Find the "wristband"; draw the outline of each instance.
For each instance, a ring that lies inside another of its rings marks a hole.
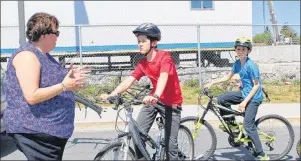
[[[156,94],[154,94],[153,97],[158,99],[159,101],[160,99],[160,97]]]
[[[66,88],[63,83],[61,83],[63,91],[66,91]]]

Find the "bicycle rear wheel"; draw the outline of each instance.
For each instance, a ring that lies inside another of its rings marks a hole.
[[[193,160],[194,158],[194,144],[192,136],[190,130],[186,127],[182,125],[181,124],[179,129],[178,136],[178,142],[179,156],[180,160]],[[160,158],[162,158],[159,160],[165,160],[166,158],[166,153],[164,149],[162,149]]]
[[[288,120],[281,116],[272,114],[273,115],[267,115],[259,118],[255,123],[258,129],[259,133],[259,135],[263,149],[264,152],[269,156],[271,160],[279,160],[289,153],[293,145],[294,141],[294,131],[291,124],[290,124]],[[275,140],[270,142],[269,138],[274,136]]]
[[[198,131],[194,131],[196,130],[196,126],[199,118],[194,116],[189,116],[181,119],[181,125],[185,125],[191,131],[192,135],[195,135],[194,142],[194,160],[208,160],[214,153],[216,149],[217,141],[216,135],[213,128],[212,127],[205,119],[203,123],[201,123],[201,127]]]
[[[122,148],[122,142],[120,141],[116,141],[118,142],[114,142],[106,146],[98,153],[94,159],[95,160],[123,160],[123,156],[124,156]],[[127,155],[127,159],[125,160],[136,160],[134,151],[133,150],[130,146]],[[110,155],[110,153],[111,152],[114,154]]]

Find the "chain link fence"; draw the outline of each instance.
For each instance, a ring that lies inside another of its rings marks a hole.
[[[289,73],[296,73],[296,78],[300,78],[300,68],[295,67],[300,64],[300,25],[292,25],[288,24],[280,25],[248,25],[226,24],[208,24],[192,25],[188,24],[174,25],[158,25],[162,33],[162,38],[157,48],[170,51],[177,67],[181,83],[189,82],[193,82],[198,85],[209,81],[215,78],[220,77],[228,72],[236,59],[233,46],[235,39],[242,36],[249,37],[252,41],[254,45],[252,52],[249,56],[257,63],[258,63],[262,73],[269,73],[273,76],[277,75],[280,77],[285,73],[282,71],[289,71]],[[129,75],[137,63],[143,56],[139,53],[136,38],[132,32],[139,24],[131,25],[87,25],[65,26],[60,27],[61,34],[57,42],[57,47],[52,51],[52,55],[61,63],[63,67],[68,68],[72,63],[76,66],[87,65],[92,67],[92,74],[88,84],[99,84],[112,81],[122,72],[123,78]],[[6,68],[6,63],[9,57],[19,45],[19,35],[18,26],[1,26],[1,68]],[[139,82],[150,83],[146,78]],[[287,63],[281,64],[279,68],[273,66],[280,63]]]

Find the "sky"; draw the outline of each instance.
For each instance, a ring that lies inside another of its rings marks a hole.
[[[276,19],[278,22],[278,24],[286,24],[284,23],[293,24],[298,24],[300,25],[300,1],[273,1],[274,11],[275,11]],[[252,15],[253,13],[252,18],[253,24],[266,24],[271,24],[270,19],[269,9],[267,3],[267,1],[264,1],[265,11],[265,23],[264,23],[263,12],[263,1],[253,1],[252,4],[253,8]],[[257,26],[259,27],[255,27],[254,32],[259,32],[263,31],[264,27],[262,26],[263,27]],[[296,26],[292,26],[292,28],[300,34],[300,26]]]

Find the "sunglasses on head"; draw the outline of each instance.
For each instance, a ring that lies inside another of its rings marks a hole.
[[[57,31],[55,32],[52,31],[47,34],[56,34],[54,35],[58,36],[60,35],[60,31]]]

